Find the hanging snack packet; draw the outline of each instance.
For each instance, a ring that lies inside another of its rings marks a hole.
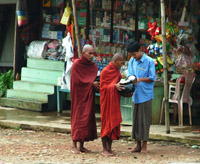
[[[65,25],[69,25],[70,23],[71,9],[69,6],[69,3],[67,3],[67,6],[66,6],[63,14],[61,19],[60,23]]]

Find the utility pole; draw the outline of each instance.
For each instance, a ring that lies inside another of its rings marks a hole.
[[[160,0],[161,10],[161,23],[162,39],[162,43],[163,57],[163,61],[164,77],[164,92],[165,106],[164,104],[165,108],[165,119],[166,133],[168,134],[170,133],[170,129],[169,112],[169,105],[168,98],[169,100],[168,95],[168,77],[167,62],[166,45],[166,36],[165,19],[165,4],[164,0]]]
[[[76,0],[72,0],[73,12],[74,17],[75,29],[76,39],[78,50],[78,55],[80,58],[81,53],[81,49],[80,36],[79,27],[77,17],[76,2]]]

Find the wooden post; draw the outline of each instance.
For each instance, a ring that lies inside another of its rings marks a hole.
[[[14,41],[14,53],[13,68],[13,79],[15,82],[17,73],[17,67],[16,69],[17,65],[17,57],[19,52],[17,51],[19,48],[19,39],[20,41],[19,36],[20,38],[19,33],[18,26],[17,22],[18,24],[17,19],[17,15],[15,18],[15,26]]]
[[[78,55],[80,58],[81,54],[81,50],[80,35],[78,23],[77,16],[76,4],[76,0],[72,0],[73,13],[74,17],[75,29],[76,38],[78,49]]]
[[[115,0],[112,0],[111,3],[111,21],[110,34],[110,43],[113,43],[113,21],[114,17],[113,19],[114,15],[114,6]]]
[[[89,2],[90,4],[89,0],[87,0],[87,11],[86,24],[86,39],[89,40],[89,34],[90,20],[90,14],[91,16],[90,11],[90,6]]]
[[[170,132],[169,115],[169,110],[168,93],[168,76],[167,63],[166,46],[166,36],[165,19],[165,4],[164,0],[160,0],[161,10],[161,23],[162,37],[162,41],[163,57],[163,61],[164,77],[164,90],[165,106],[165,119],[166,133],[169,134]]]
[[[137,41],[139,42],[138,27],[138,15],[139,9],[138,11],[139,7],[139,1],[137,0],[135,0],[135,5],[136,3],[135,10],[135,41]]]

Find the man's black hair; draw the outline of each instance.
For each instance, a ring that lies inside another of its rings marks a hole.
[[[129,43],[127,47],[127,51],[130,52],[138,52],[140,48],[140,44],[136,41],[133,41]]]

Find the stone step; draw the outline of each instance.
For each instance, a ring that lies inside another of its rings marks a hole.
[[[26,81],[14,81],[13,84],[13,89],[21,90],[25,90],[37,92],[41,92],[41,91],[45,93],[52,94],[54,94],[55,90],[55,86],[50,84],[41,83]]]
[[[22,69],[21,80],[24,81],[29,81],[41,83],[44,83],[57,85],[58,81],[58,77],[62,77],[62,75],[63,71],[46,70],[42,70],[38,69],[30,68],[23,67]]]
[[[14,81],[13,84],[13,89],[11,89],[7,90],[7,96],[3,101],[5,105],[11,107],[24,109],[38,111],[56,111],[56,103],[57,105],[55,87],[57,85],[59,76],[60,77],[62,77],[64,66],[64,62],[62,61],[57,61],[41,59],[29,58],[27,60],[27,67],[23,67],[21,71],[21,80],[19,81]],[[29,108],[29,104],[30,102],[30,106]],[[45,109],[43,109],[44,107],[45,105]],[[16,102],[19,101],[19,103]]]
[[[32,68],[44,70],[62,71],[64,70],[64,62],[62,61],[56,61],[44,59],[28,58],[27,59],[27,66],[28,68]]]
[[[46,111],[48,111],[48,105],[49,104],[36,101],[33,101],[21,99],[13,98],[1,98],[1,106],[7,107],[11,107],[15,108],[28,110],[33,111],[41,112]]]
[[[44,103],[48,103],[48,95],[49,95],[48,93],[38,92],[29,91],[25,90],[24,90],[11,89],[7,90],[7,98],[16,98],[24,100],[38,101]]]

